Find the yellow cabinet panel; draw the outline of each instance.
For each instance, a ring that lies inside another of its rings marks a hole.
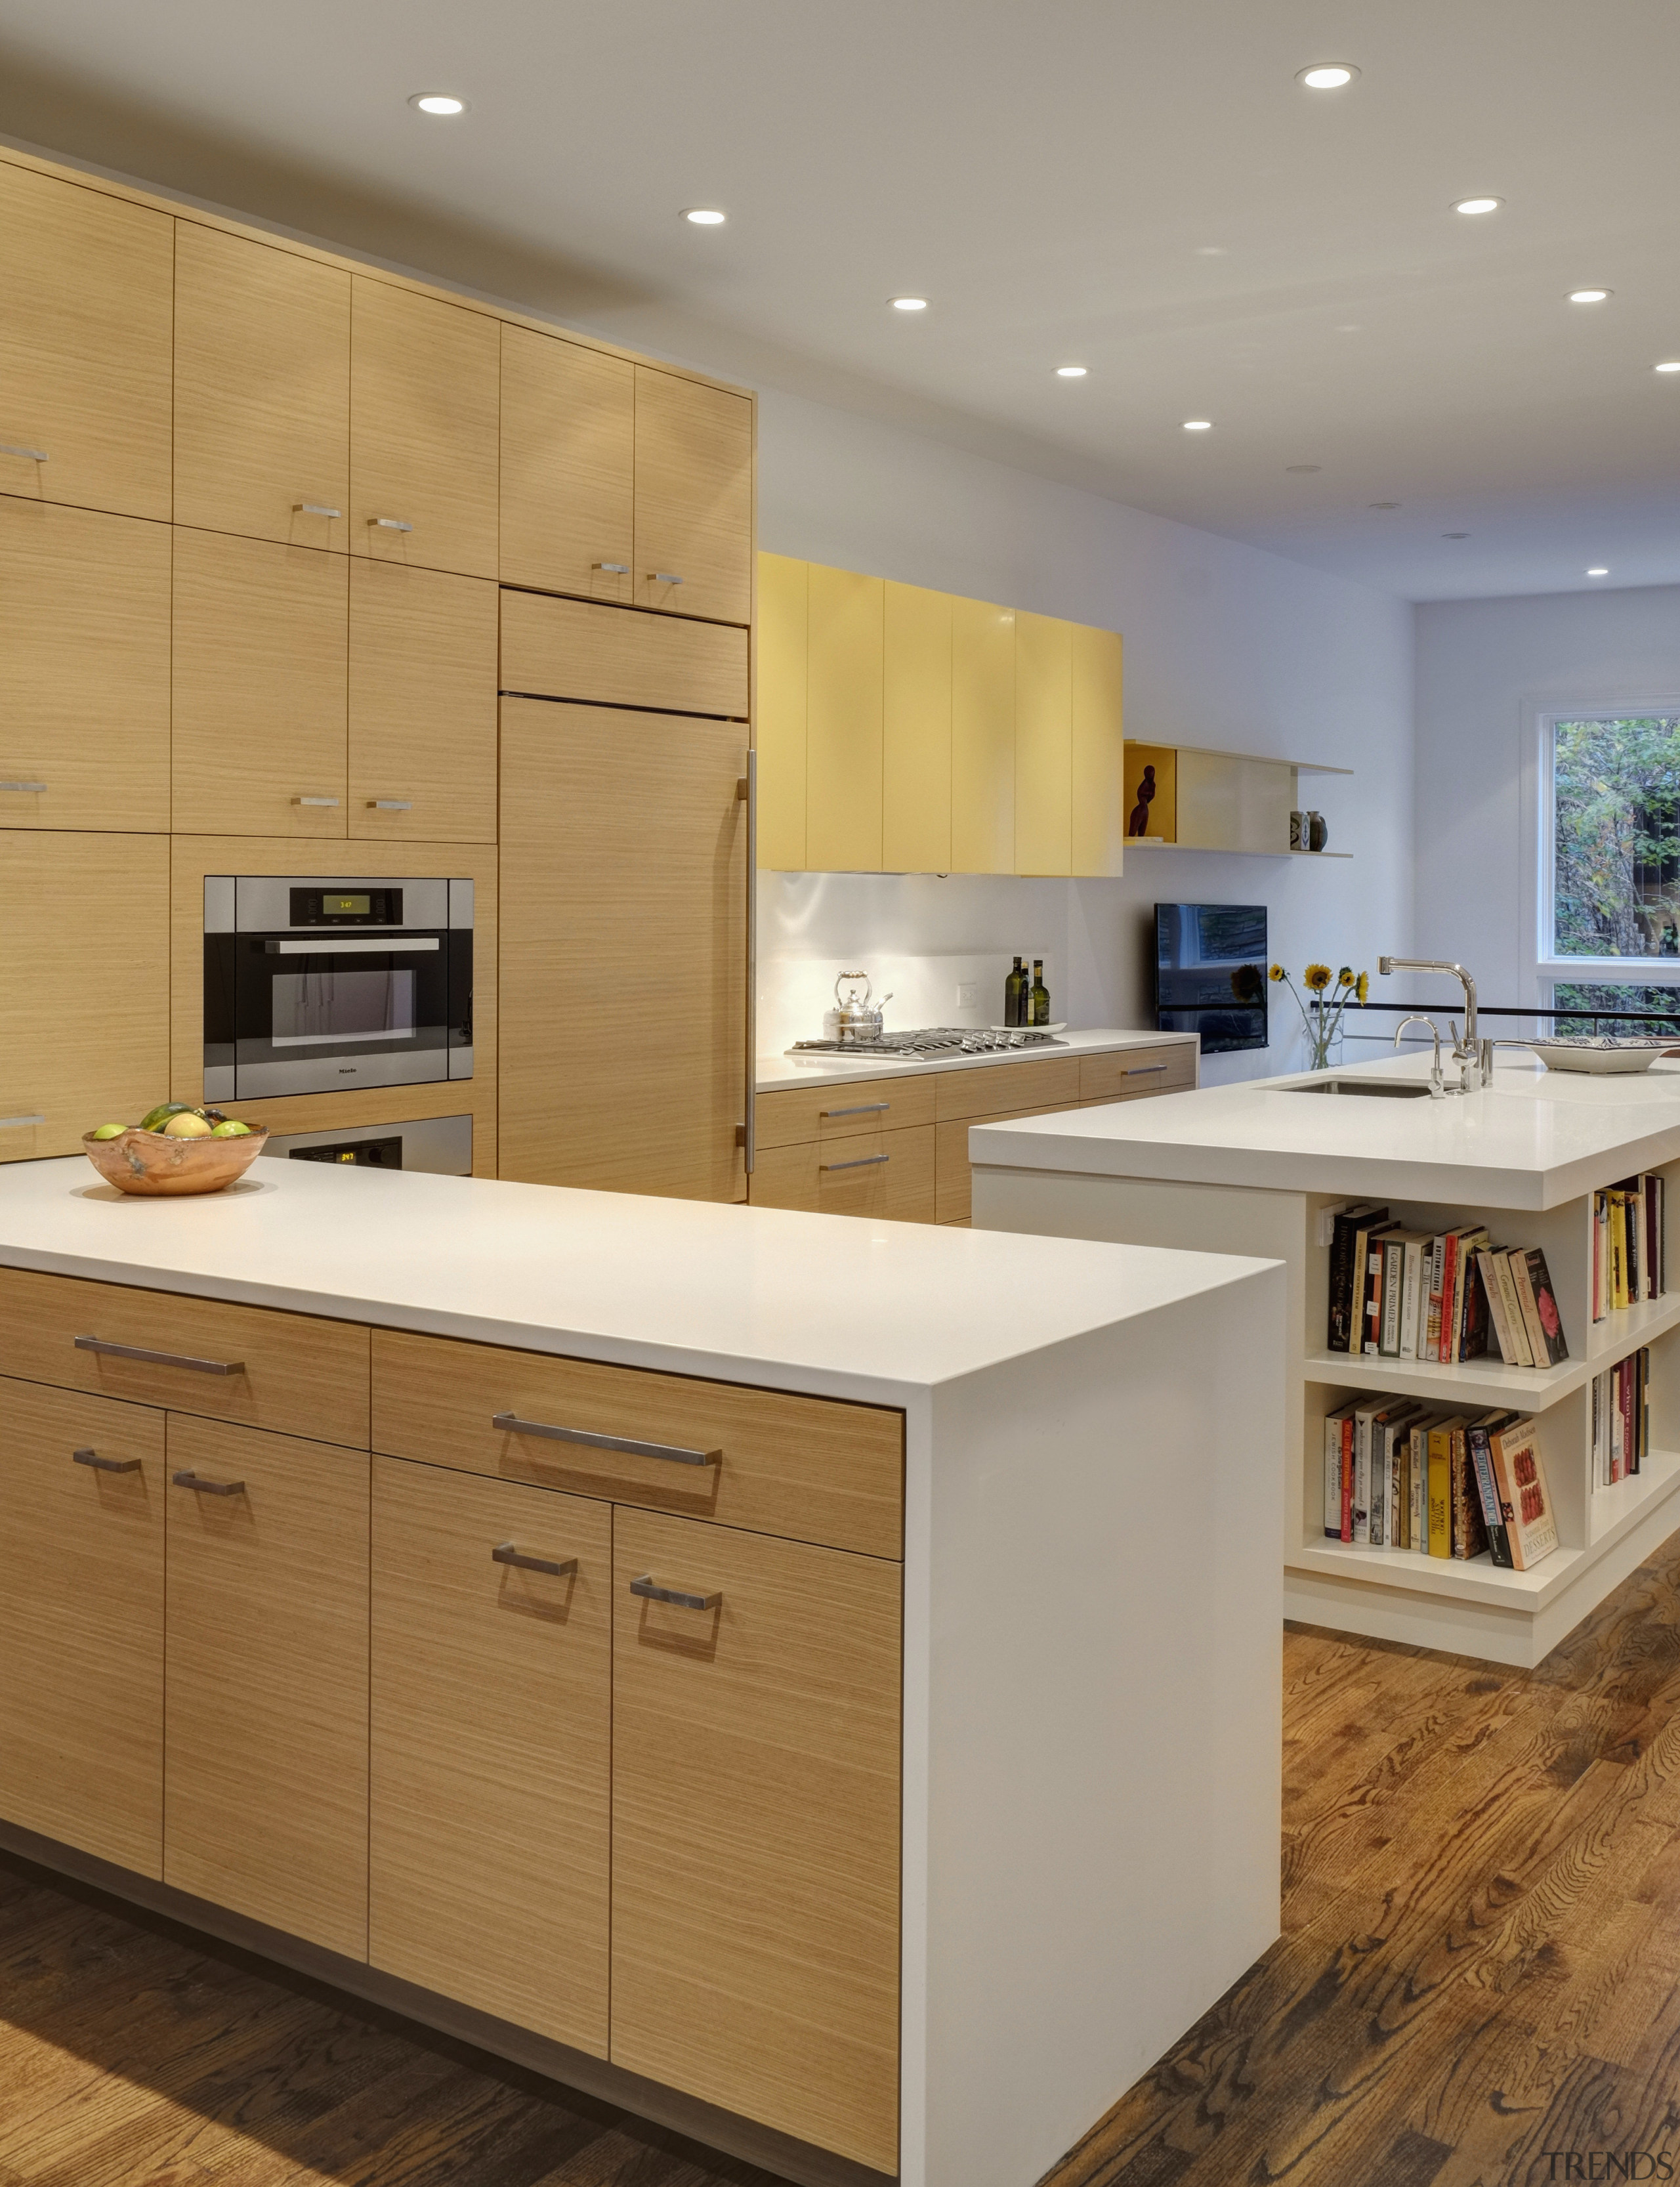
[[[879,579],[812,564],[808,570],[809,650],[806,801],[806,864],[813,870],[879,871],[882,863],[882,768],[884,582]]]
[[[636,367],[629,361],[557,337],[503,323],[501,359],[500,575],[503,582],[624,604],[632,601]]]
[[[351,276],[346,270],[183,221],[177,227],[175,301],[175,520],[178,524],[343,552],[348,543]]]
[[[1072,719],[1071,869],[1076,874],[1114,875],[1121,873],[1127,812],[1124,792],[1121,689],[1122,644],[1119,632],[1076,624],[1072,635]]]
[[[1070,869],[1073,626],[1063,621],[1024,611],[1016,616],[1014,785],[1015,789],[1014,871],[1025,874],[1065,875]]]
[[[164,525],[14,497],[0,499],[0,827],[167,832],[170,823],[170,531]]]
[[[887,871],[947,872],[952,865],[952,599],[945,593],[891,582],[885,588],[882,864]]]
[[[373,841],[495,841],[497,814],[498,590],[486,581],[418,568],[407,569],[357,560],[350,570],[348,834]]]
[[[806,762],[808,644],[806,563],[789,558],[762,553],[758,557],[757,682],[755,732],[757,762],[757,861],[761,868],[798,871],[806,867]]]
[[[748,398],[638,364],[635,368],[635,604],[644,608],[744,625],[751,621],[753,515],[753,409]]]
[[[171,325],[174,220],[166,215],[0,160],[0,491],[165,521],[171,516]]]
[[[1294,772],[1284,763],[1181,748],[1177,754],[1177,841],[1199,847],[1284,853],[1289,849],[1289,821],[1295,782]]]
[[[952,871],[1008,874],[1014,871],[1014,731],[1015,617],[1013,610],[958,597],[952,600]]]

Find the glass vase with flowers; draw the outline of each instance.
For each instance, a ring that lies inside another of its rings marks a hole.
[[[1368,974],[1344,966],[1334,974],[1328,964],[1307,964],[1301,975],[1302,992],[1283,966],[1273,962],[1267,970],[1270,981],[1287,987],[1300,1011],[1310,1053],[1308,1068],[1317,1071],[1329,1067],[1339,1058],[1344,1014],[1350,1001],[1363,1004],[1368,996]]]

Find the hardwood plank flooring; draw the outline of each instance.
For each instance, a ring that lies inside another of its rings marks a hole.
[[[1531,1674],[1301,1628],[1285,1633],[1284,1937],[1047,2177],[1052,2187],[1536,2187],[1553,2176],[1546,2150],[1664,2151],[1680,2179],[1680,1535]],[[14,1859],[0,1857],[0,2187],[778,2187],[767,2175],[289,1972]]]

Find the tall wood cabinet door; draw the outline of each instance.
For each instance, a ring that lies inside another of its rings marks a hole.
[[[615,2063],[891,2175],[897,2167],[901,1625],[901,1567],[884,1561],[622,1508],[615,1510],[611,2058]],[[632,1592],[638,1583],[705,1605],[696,1608]]]
[[[349,596],[349,835],[373,841],[494,841],[497,819],[497,588],[486,581],[357,560],[351,565]]]
[[[174,537],[172,760],[172,807],[174,832],[318,838],[346,835],[347,564],[340,555],[177,527]]]
[[[367,1958],[369,1526],[369,1453],[171,1414],[168,1417],[164,1878],[169,1884],[357,1959]]]
[[[716,621],[746,624],[751,620],[753,519],[753,408],[750,399],[642,365],[635,366],[635,604]]]
[[[1019,610],[1015,618],[1016,644],[1014,745],[1014,871],[1023,874],[1066,875],[1071,869],[1072,625],[1060,620]]]
[[[183,221],[178,225],[175,285],[174,429],[175,520],[178,524],[343,552],[348,540],[350,319],[350,273],[277,248]]]
[[[806,793],[806,860],[813,870],[880,871],[882,858],[882,739],[884,665],[884,581],[821,565],[808,567],[808,672]]]
[[[171,516],[171,340],[173,218],[89,188],[0,162],[0,491],[164,521]]]
[[[754,737],[757,756],[757,854],[761,869],[798,871],[806,869],[807,684],[808,671],[808,566],[802,560],[761,553],[758,557],[757,674]]]
[[[133,1122],[146,1112],[168,1080],[169,941],[169,838],[160,835],[5,830],[0,834],[0,1161],[79,1153],[81,1135],[102,1121]]]
[[[936,591],[890,582],[885,585],[883,745],[883,868],[889,872],[947,872],[952,863],[951,753],[952,599]]]
[[[1093,627],[1072,626],[1071,871],[1077,875],[1118,875],[1122,870],[1127,812],[1123,780],[1122,642],[1119,633]]]
[[[633,600],[635,365],[567,340],[503,323],[501,338],[500,574],[503,582],[626,605]]]
[[[391,1457],[374,1458],[369,1956],[371,1965],[601,2058],[607,2055],[611,1695],[611,1505]]]
[[[0,504],[0,827],[113,829],[166,833],[169,827],[170,531],[160,524],[5,496]]]
[[[532,700],[503,701],[501,761],[499,1149],[503,1178],[726,1201],[745,1197],[736,1131],[744,1115],[745,807],[737,795],[747,755],[744,725]],[[579,1042],[578,1026],[609,1021],[611,1037]]]
[[[1015,616],[1012,610],[962,598],[952,598],[952,871],[1011,874],[1014,869],[1014,717]]]
[[[497,493],[500,340],[494,318],[360,276],[352,276],[350,548],[372,559],[492,578],[497,576]]]
[[[155,1879],[161,1874],[163,1729],[165,1446],[163,1413],[8,1379],[0,1382],[0,1811],[9,1821]]]

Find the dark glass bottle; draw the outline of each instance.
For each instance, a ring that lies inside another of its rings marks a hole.
[[[1027,1021],[1033,1026],[1048,1026],[1050,1021],[1050,995],[1042,978],[1042,960],[1034,959],[1031,992],[1031,1015]]]
[[[1008,974],[1004,983],[1003,1021],[1006,1026],[1017,1027],[1025,1021],[1023,1005],[1028,982],[1021,956],[1014,956],[1013,970]]]

